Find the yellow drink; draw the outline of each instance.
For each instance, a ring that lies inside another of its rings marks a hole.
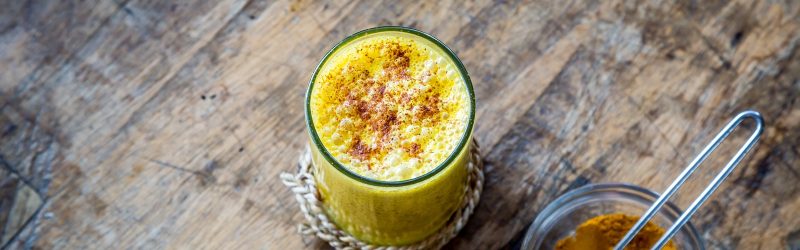
[[[461,63],[450,50],[433,37],[415,30],[397,27],[380,27],[359,32],[349,37],[336,46],[323,59],[312,78],[306,101],[307,124],[313,142],[312,153],[318,187],[327,213],[338,226],[363,241],[381,245],[401,245],[413,243],[424,239],[441,228],[461,204],[466,184],[468,155],[474,115],[474,97],[470,80]]]

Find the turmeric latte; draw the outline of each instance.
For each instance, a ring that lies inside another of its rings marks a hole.
[[[441,51],[411,36],[385,35],[359,40],[343,47],[321,65],[310,94],[310,110],[314,126],[321,141],[332,157],[352,172],[373,179],[387,181],[407,180],[427,173],[447,159],[457,146],[466,129],[470,110],[470,99],[465,84],[452,61]]]

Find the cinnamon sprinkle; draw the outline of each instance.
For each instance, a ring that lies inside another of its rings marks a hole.
[[[355,137],[349,151],[347,152],[351,155],[361,160],[366,160],[371,153],[372,150],[366,145],[364,145],[361,141],[360,137]]]
[[[416,157],[419,155],[420,151],[420,145],[417,143],[411,143],[410,146],[408,146],[404,148],[407,153],[415,157]]]
[[[470,100],[466,99],[466,90],[458,85],[464,83],[453,75],[454,66],[438,51],[409,38],[389,36],[370,38],[349,47],[326,62],[327,67],[321,67],[315,82],[310,102],[314,125],[318,128],[319,137],[335,158],[347,163],[349,168],[359,174],[383,180],[413,178],[392,170],[396,167],[411,167],[414,175],[428,171],[444,159],[442,154],[433,154],[440,151],[448,151],[455,147],[458,139],[454,134],[460,133],[467,121],[466,117]]]
[[[436,85],[432,85],[422,80],[431,77],[432,71],[419,72],[422,76],[413,79],[409,73],[412,62],[410,55],[416,55],[412,47],[395,42],[387,42],[378,44],[369,45],[373,50],[378,49],[385,56],[389,56],[383,62],[382,69],[385,74],[374,74],[367,70],[349,65],[345,66],[343,73],[352,77],[326,75],[326,81],[342,83],[338,89],[333,89],[335,98],[341,101],[353,117],[355,128],[362,131],[352,139],[344,152],[357,160],[365,161],[369,170],[373,170],[371,159],[385,155],[391,150],[398,147],[412,157],[420,157],[422,146],[417,143],[405,144],[401,146],[393,144],[401,142],[403,137],[395,132],[401,124],[406,122],[421,123],[423,128],[439,122],[437,114],[443,111],[443,104],[435,89]],[[374,138],[370,146],[364,143],[362,136]],[[393,87],[389,89],[389,84],[400,84],[401,88]],[[400,121],[400,119],[420,119],[417,121]],[[416,87],[421,85],[428,86],[422,90]],[[377,61],[370,57],[370,63]]]

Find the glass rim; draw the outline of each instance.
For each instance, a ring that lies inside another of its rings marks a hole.
[[[472,83],[465,67],[453,51],[438,39],[429,34],[412,28],[400,26],[380,26],[362,30],[351,35],[339,42],[330,49],[320,61],[316,67],[310,80],[305,99],[305,117],[307,129],[310,133],[313,144],[321,153],[324,159],[342,173],[365,184],[378,186],[393,187],[406,186],[426,180],[440,172],[454,161],[467,145],[472,134],[475,112],[475,97]],[[348,169],[334,158],[322,143],[314,126],[310,108],[310,101],[314,83],[321,68],[334,53],[340,48],[361,37],[368,35],[387,31],[404,32],[424,39],[432,43],[443,51],[455,64],[466,87],[469,97],[470,108],[469,117],[463,134],[458,144],[444,161],[431,170],[422,175],[409,179],[397,181],[383,181],[360,175]]]
[[[530,244],[537,244],[533,240],[534,231],[538,230],[544,225],[546,220],[565,205],[583,196],[594,192],[603,191],[623,190],[632,195],[644,196],[655,201],[661,195],[656,192],[636,185],[625,183],[593,183],[569,191],[559,196],[554,200],[546,205],[537,215],[526,230],[521,249],[529,249],[535,247]],[[698,231],[690,220],[678,231],[686,231],[689,236],[699,244],[700,249],[705,249],[704,242]],[[684,212],[678,206],[668,200],[658,213],[667,212],[663,210],[668,210],[677,217]]]

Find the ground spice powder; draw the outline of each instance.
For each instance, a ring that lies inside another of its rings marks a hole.
[[[574,235],[558,241],[555,249],[560,250],[579,250],[612,249],[625,235],[630,228],[638,221],[639,217],[616,213],[598,216],[584,222],[577,228]],[[648,222],[630,243],[624,248],[629,250],[650,249],[660,238],[664,234],[665,230],[652,222]],[[677,250],[674,242],[670,241],[662,248],[665,250]]]

